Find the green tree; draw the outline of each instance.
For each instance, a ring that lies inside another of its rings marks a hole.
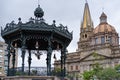
[[[53,77],[54,76],[56,76],[60,77],[61,75],[61,69],[59,68],[55,68],[52,72]]]
[[[31,75],[37,75],[37,70],[32,70],[31,73]]]
[[[90,71],[84,71],[83,75],[83,79],[86,80],[90,80],[93,76],[94,75],[94,71],[92,70]]]
[[[98,73],[100,71],[104,69],[100,66],[100,64],[96,62],[97,63],[93,64],[92,68],[93,66],[94,75]]]
[[[93,69],[89,71],[83,71],[85,72],[81,75],[83,75],[83,79],[86,80],[94,79],[93,78],[95,75],[97,78],[98,72],[100,72],[104,69],[98,64],[100,63],[96,63],[92,66],[93,68]]]
[[[20,71],[16,71],[15,75],[18,76],[19,76],[23,73]]]
[[[89,71],[84,71],[84,73],[82,75],[84,80],[88,80],[93,79],[94,76],[97,76],[97,73],[102,70],[103,70],[103,69],[97,61],[96,63],[96,59],[102,58],[101,59],[103,58],[101,57],[95,52],[92,53],[92,54],[95,59],[93,65],[92,63],[92,67],[93,69]]]
[[[102,70],[97,73],[97,78],[101,80],[115,80],[120,79],[120,73],[119,73],[113,68],[106,68]]]
[[[120,80],[120,65],[118,65],[114,68],[109,68],[111,67],[103,69],[97,61],[96,63],[96,59],[105,59],[103,57],[97,56],[99,55],[95,52],[93,52],[93,57],[95,57],[94,64],[92,66],[93,69],[89,71],[85,71],[83,74],[83,79],[85,80],[89,80],[94,78],[95,77],[99,80]]]
[[[116,69],[119,73],[120,71],[120,65],[116,65],[115,67],[115,71]]]

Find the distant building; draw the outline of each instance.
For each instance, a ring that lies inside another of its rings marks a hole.
[[[120,64],[120,51],[119,38],[118,34],[115,29],[115,27],[114,27],[107,22],[107,15],[103,12],[100,17],[100,22],[97,27],[94,28],[93,21],[92,21],[89,8],[88,3],[85,3],[85,5],[83,17],[83,21],[81,22],[80,31],[80,36],[79,40],[77,44],[78,44],[78,48],[75,52],[67,54],[66,66],[66,70],[68,75],[73,75],[75,76],[70,79],[73,80],[78,80],[78,75],[79,77],[84,71],[88,71],[92,69],[92,67],[95,63],[99,63],[103,68],[112,67],[116,67],[114,66]],[[54,62],[55,67],[59,67],[60,69],[60,60],[56,61],[55,60],[55,64]],[[81,79],[83,78],[79,79],[79,80],[83,80]],[[94,56],[97,55],[97,57]]]
[[[35,70],[37,72],[35,73],[34,74],[34,75],[38,76],[36,75],[41,76],[47,76],[47,67],[31,67],[31,73],[32,75]],[[16,70],[17,72],[21,72],[22,68],[23,67],[17,67]],[[23,68],[25,69],[25,73],[29,74],[28,73],[29,67],[27,67]],[[52,66],[51,71],[54,69]]]
[[[6,76],[7,74],[8,63],[7,50],[7,45],[4,43],[3,42],[4,48],[4,70]]]
[[[7,73],[8,63],[7,50],[7,46],[4,42],[0,41],[0,76],[6,76]],[[17,67],[18,57],[18,52],[16,52],[16,58],[15,67]],[[10,64],[10,68],[12,68],[12,59],[11,57]],[[12,58],[12,55],[11,56]]]
[[[0,76],[4,76],[6,74],[7,66],[7,62],[6,64],[7,59],[5,55],[6,55],[6,44],[5,43],[0,41]]]

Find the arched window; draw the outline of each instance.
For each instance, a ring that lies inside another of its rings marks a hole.
[[[84,35],[82,35],[82,38],[84,38]]]
[[[109,43],[112,43],[112,37],[110,36],[108,37]]]
[[[105,39],[103,35],[101,38],[101,44],[104,44],[105,43]]]
[[[71,72],[73,70],[73,66],[71,66]]]
[[[95,38],[95,44],[98,44],[98,38]]]
[[[85,34],[85,38],[87,38],[87,34]]]
[[[76,65],[76,70],[78,70],[78,65]]]
[[[119,38],[117,38],[117,44],[119,44]]]

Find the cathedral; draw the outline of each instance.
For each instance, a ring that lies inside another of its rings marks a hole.
[[[99,19],[100,19],[100,23],[95,27],[94,28],[93,22],[91,17],[88,3],[86,2],[85,4],[83,16],[83,19],[80,26],[80,36],[79,40],[77,44],[78,44],[78,48],[77,48],[76,52],[70,53],[67,54],[66,63],[66,74],[73,75],[81,75],[84,71],[88,71],[92,69],[92,67],[95,63],[99,63],[103,68],[112,67],[113,67],[118,64],[120,64],[120,53],[119,40],[119,36],[115,29],[115,27],[111,25],[107,22],[107,16],[103,11]],[[55,66],[55,68],[60,68],[60,60],[56,60],[54,64]],[[71,79],[74,80],[79,80],[77,79]],[[97,55],[97,57],[94,56]]]

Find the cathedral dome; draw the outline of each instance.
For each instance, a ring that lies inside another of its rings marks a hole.
[[[107,23],[103,23],[105,24],[99,24],[94,30],[94,32],[95,34],[105,32],[109,32],[116,33],[116,31],[114,27]]]
[[[114,33],[116,33],[116,31],[114,27],[107,23],[107,17],[105,13],[103,12],[100,17],[100,23],[94,30],[94,34],[101,33],[109,32]]]

